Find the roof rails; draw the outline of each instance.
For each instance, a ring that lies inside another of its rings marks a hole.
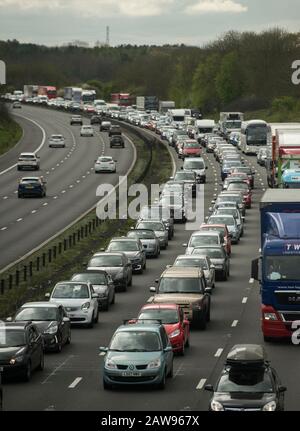
[[[265,349],[263,346],[254,344],[239,344],[241,345],[236,345],[232,348],[227,357],[226,361],[226,365],[237,367],[242,367],[246,366],[253,367],[260,367],[269,363]]]
[[[123,324],[125,325],[130,324],[134,324],[139,323],[146,324],[152,322],[150,323],[155,324],[162,325],[162,320],[160,319],[145,319],[134,318],[130,319],[127,319],[123,320]]]

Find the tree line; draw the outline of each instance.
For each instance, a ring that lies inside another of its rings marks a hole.
[[[2,88],[2,92],[11,88],[20,89],[25,84],[54,85],[60,88],[67,86],[79,86],[96,89],[98,97],[108,100],[111,92],[129,92],[133,95],[156,95],[162,100],[175,100],[178,107],[190,106],[199,107],[205,112],[212,112],[224,109],[255,110],[268,107],[276,100],[287,97],[296,103],[300,93],[300,86],[296,86],[291,82],[292,71],[291,66],[294,60],[300,59],[300,33],[290,33],[282,29],[275,28],[261,33],[230,31],[215,41],[200,47],[194,47],[182,45],[146,46],[123,45],[116,47],[106,47],[84,48],[71,46],[65,47],[47,47],[39,45],[20,43],[16,40],[0,41],[0,56],[7,64],[8,86]]]

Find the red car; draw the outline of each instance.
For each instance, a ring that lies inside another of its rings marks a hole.
[[[224,224],[208,224],[202,223],[200,227],[200,230],[212,230],[216,231],[221,232],[224,238],[224,248],[230,258],[231,255],[231,238],[228,230],[226,225]]]
[[[247,184],[248,183],[242,182],[233,182],[235,183],[230,183],[228,186],[227,191],[237,191],[242,193],[243,195],[243,199],[245,203],[246,208],[249,208],[250,210],[252,203],[252,194],[251,190]]]
[[[174,352],[184,355],[185,351],[185,347],[189,347],[190,328],[190,324],[188,320],[184,318],[184,313],[182,309],[178,304],[147,304],[143,306],[138,315],[138,319],[151,319],[160,320],[164,326],[169,337]]]
[[[201,147],[199,143],[195,140],[191,140],[193,139],[184,141],[182,149],[181,157],[183,158],[188,157],[200,157],[201,155]]]

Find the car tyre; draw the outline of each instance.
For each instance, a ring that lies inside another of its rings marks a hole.
[[[206,318],[206,314],[204,315],[202,315],[201,318],[197,319],[196,323],[195,321],[197,327],[202,330],[205,330],[206,328],[206,322],[207,322]]]
[[[71,329],[69,329],[68,338],[67,336],[66,344],[69,344],[67,345],[71,344]]]
[[[94,323],[97,324],[99,320],[99,318],[98,307],[96,313],[96,314],[94,318]]]
[[[103,389],[106,390],[110,390],[112,389],[112,385],[108,383],[103,379]]]
[[[189,336],[188,336],[185,343],[185,347],[188,348],[190,347],[190,341]]]
[[[178,351],[180,352],[178,352],[180,356],[184,356],[185,354],[185,343],[183,343],[182,346],[181,350]]]
[[[109,299],[107,299],[106,303],[100,308],[104,311],[108,311],[109,309]]]
[[[173,366],[173,362],[172,360],[172,365],[168,375],[168,378],[173,378],[174,373],[173,370],[174,370]]]
[[[38,368],[36,368],[40,371],[43,371],[44,369],[44,354],[42,350],[41,355],[40,362]]]
[[[162,378],[158,385],[158,388],[161,390],[165,389],[166,383],[166,370],[164,370]]]
[[[115,304],[115,293],[114,293],[111,303],[111,305]]]
[[[26,367],[26,371],[25,369],[23,376],[23,380],[26,382],[29,382],[31,378],[31,372],[32,372],[31,367],[31,363],[30,359],[27,363]]]

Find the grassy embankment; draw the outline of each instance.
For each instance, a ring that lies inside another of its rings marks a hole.
[[[20,126],[11,118],[7,110],[4,106],[0,104],[0,155],[5,153],[18,143],[17,142],[21,139],[22,134],[22,130]]]

